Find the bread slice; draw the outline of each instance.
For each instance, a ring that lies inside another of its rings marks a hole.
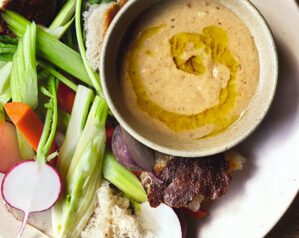
[[[83,14],[84,20],[84,26],[86,33],[86,45],[87,51],[86,49],[87,58],[91,66],[95,70],[99,70],[100,66],[100,58],[102,46],[104,39],[106,33],[113,19],[118,12],[121,8],[126,2],[126,0],[119,0],[118,2],[114,2],[98,4],[91,6],[88,11]]]

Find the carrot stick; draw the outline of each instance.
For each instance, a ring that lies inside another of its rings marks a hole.
[[[18,102],[11,102],[13,103],[8,103],[4,105],[4,108],[7,114],[11,120],[18,129],[22,134],[35,151],[37,151],[38,146],[43,130],[44,125],[43,124],[39,118],[31,108],[31,107],[24,103]],[[54,152],[57,147],[54,142],[51,147],[51,152]]]

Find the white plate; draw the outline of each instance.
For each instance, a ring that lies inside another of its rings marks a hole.
[[[278,50],[280,62],[280,72],[276,97],[268,116],[256,132],[243,144],[239,148],[248,159],[244,169],[233,178],[233,182],[227,195],[214,203],[210,208],[210,216],[196,224],[191,228],[194,234],[201,238],[260,238],[266,235],[282,216],[298,192],[299,184],[299,161],[298,157],[299,151],[299,11],[294,0],[251,0],[263,14],[272,29]]]
[[[299,161],[298,157],[299,151],[299,12],[294,0],[253,0],[253,2],[266,18],[273,32],[279,50],[280,66],[280,74],[276,98],[268,116],[258,130],[246,142],[241,145],[240,149],[248,159],[244,170],[236,174],[228,194],[211,205],[209,216],[189,229],[200,238],[260,238],[266,235],[284,213],[295,196],[299,187]],[[0,238],[14,238],[19,228],[20,224],[2,209],[0,204]],[[39,232],[29,226],[23,238],[38,238],[43,237]]]

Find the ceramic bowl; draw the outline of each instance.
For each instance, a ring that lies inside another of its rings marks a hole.
[[[101,78],[103,91],[112,112],[123,128],[136,139],[155,150],[168,154],[184,157],[201,157],[219,153],[229,149],[242,141],[252,133],[257,127],[265,116],[270,106],[274,96],[277,82],[278,72],[278,64],[276,48],[271,32],[265,20],[255,7],[248,0],[217,0],[223,5],[231,9],[235,14],[239,16],[248,27],[255,41],[259,56],[260,66],[260,77],[257,89],[253,98],[248,108],[245,112],[234,124],[224,131],[212,137],[190,140],[181,139],[175,136],[170,136],[150,129],[144,126],[144,124],[135,118],[125,104],[119,80],[117,66],[122,43],[124,39],[126,32],[134,20],[149,8],[164,0],[130,0],[121,10],[112,23],[107,33],[103,46],[101,61]]]

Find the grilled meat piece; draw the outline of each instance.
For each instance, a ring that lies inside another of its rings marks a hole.
[[[47,26],[51,21],[54,16],[56,8],[56,0],[5,0],[1,2],[0,7],[0,12],[4,11],[5,9],[9,9],[11,10],[19,13],[29,20],[32,20],[39,24]],[[8,31],[3,20],[1,18],[0,25],[0,34],[6,34],[9,32]]]
[[[157,207],[161,202],[175,208],[187,207],[194,199],[200,195],[213,200],[225,194],[231,181],[231,177],[228,172],[229,166],[223,155],[218,155],[220,156],[209,157],[201,159],[191,158],[174,158],[169,161],[164,168],[158,165],[158,167],[154,168],[154,174],[144,173],[142,176],[142,182],[147,192],[149,201],[152,207]]]

